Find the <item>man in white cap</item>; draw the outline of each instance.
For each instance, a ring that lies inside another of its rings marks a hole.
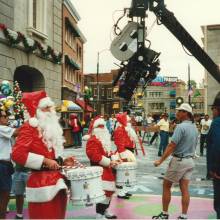
[[[171,141],[168,145],[164,153],[160,159],[154,162],[154,164],[156,167],[163,163],[171,154],[173,157],[169,164],[168,168],[164,177],[163,188],[163,197],[162,195],[163,211],[158,215],[153,217],[153,219],[168,219],[169,217],[168,211],[169,205],[171,198],[171,188],[173,183],[179,183],[180,188],[182,195],[182,214],[177,219],[187,219],[187,213],[190,200],[190,197],[188,189],[191,175],[194,168],[194,163],[193,158],[197,143],[198,136],[198,132],[196,127],[193,121],[193,117],[192,108],[188,103],[183,103],[177,110],[176,118],[182,123],[178,124],[171,139]]]

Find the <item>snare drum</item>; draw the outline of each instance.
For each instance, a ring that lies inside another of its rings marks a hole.
[[[81,168],[71,169],[65,170],[65,174],[68,180],[70,181],[71,185],[71,195],[70,199],[72,200],[74,206],[75,205],[84,205],[89,206],[102,201],[105,199],[105,194],[102,188],[102,181],[101,177],[103,172],[103,168],[98,166],[95,166],[91,167]]]
[[[136,175],[137,163],[133,162],[124,162],[116,166],[116,185],[121,186],[132,186],[136,185]]]

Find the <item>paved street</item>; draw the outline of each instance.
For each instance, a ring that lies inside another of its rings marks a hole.
[[[165,171],[168,161],[160,167],[156,168],[153,165],[153,161],[158,158],[157,155],[157,145],[148,146],[145,142],[144,147],[146,152],[146,156],[144,156],[139,148],[137,158],[138,161],[137,180],[138,183],[132,190],[133,195],[130,200],[121,200],[114,196],[111,206],[111,210],[117,214],[120,219],[149,219],[153,215],[158,214],[161,210],[161,202],[162,184],[163,174]],[[206,175],[206,162],[205,157],[201,157],[195,160],[196,166],[193,176],[190,191],[192,197],[189,210],[189,218],[194,219],[199,218],[208,219],[215,218],[215,214],[212,207],[212,200],[213,194],[211,181],[203,180]],[[88,219],[95,218],[95,206],[89,207],[75,206],[70,203],[68,207],[67,218],[82,219]],[[176,218],[179,214],[181,201],[179,188],[176,184],[172,190],[172,195],[173,195],[170,207],[171,218]],[[89,162],[85,154],[85,142],[83,148],[75,149],[71,148],[65,149],[65,155],[74,155],[83,163],[88,165]],[[11,200],[9,209],[14,210],[15,205],[15,201]],[[9,213],[8,218],[13,218],[14,213],[13,211]],[[26,215],[27,217],[27,210],[25,210]]]

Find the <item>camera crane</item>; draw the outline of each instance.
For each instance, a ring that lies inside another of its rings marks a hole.
[[[114,57],[122,62],[122,66],[116,79],[113,84],[115,85],[119,80],[119,96],[124,98],[128,101],[130,100],[136,87],[141,80],[144,87],[156,77],[158,71],[160,70],[159,65],[159,60],[158,58],[160,54],[150,49],[145,47],[145,32],[146,28],[145,25],[146,13],[148,10],[153,12],[156,16],[159,22],[165,26],[181,43],[204,67],[219,83],[220,81],[220,71],[218,66],[200,46],[179,22],[171,11],[168,10],[165,5],[163,0],[132,0],[131,7],[124,10],[124,16],[128,10],[128,16],[131,20],[119,34],[116,31],[118,30],[117,23],[115,24],[115,32],[118,35],[112,42],[110,49]],[[138,22],[133,22],[135,17]]]

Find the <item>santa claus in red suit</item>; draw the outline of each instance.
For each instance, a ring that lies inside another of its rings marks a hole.
[[[104,119],[98,116],[91,122],[89,130],[89,136],[87,136],[88,140],[86,146],[86,152],[89,159],[92,165],[98,166],[102,166],[103,168],[102,182],[103,188],[106,196],[106,200],[101,203],[96,204],[97,218],[103,218],[103,217],[112,219],[117,217],[114,215],[109,213],[108,208],[110,204],[112,194],[115,192],[115,173],[113,169],[116,165],[120,163],[118,156],[112,153],[111,146],[111,136],[108,131]]]
[[[136,133],[132,127],[130,122],[130,118],[127,114],[126,111],[125,113],[117,114],[116,117],[117,122],[116,127],[116,128],[113,135],[115,144],[117,146],[117,150],[120,156],[120,158],[124,161],[132,162],[136,161],[136,160],[133,153],[138,142],[138,138]]]
[[[117,125],[116,123],[116,128],[113,135],[114,137],[114,141],[121,160],[125,162],[136,162],[136,159],[134,155],[134,151],[137,143],[139,141],[136,133],[132,127],[130,122],[130,118],[127,114],[126,111],[125,113],[117,114],[116,117]],[[129,197],[133,194],[128,193],[128,189],[126,187],[117,185],[118,191],[117,189],[118,198],[125,199],[129,199]]]
[[[61,219],[65,218],[65,213],[67,200],[65,178],[59,170],[61,165],[74,165],[74,158],[70,157],[62,161],[62,157],[64,139],[62,134],[62,130],[58,122],[58,118],[54,109],[54,104],[44,91],[36,91],[38,92],[27,93],[23,93],[22,101],[26,107],[30,117],[21,127],[19,135],[13,148],[12,159],[17,163],[31,169],[31,173],[27,181],[26,194],[26,198],[28,202],[29,217],[32,219]],[[58,157],[60,164],[55,160]]]

